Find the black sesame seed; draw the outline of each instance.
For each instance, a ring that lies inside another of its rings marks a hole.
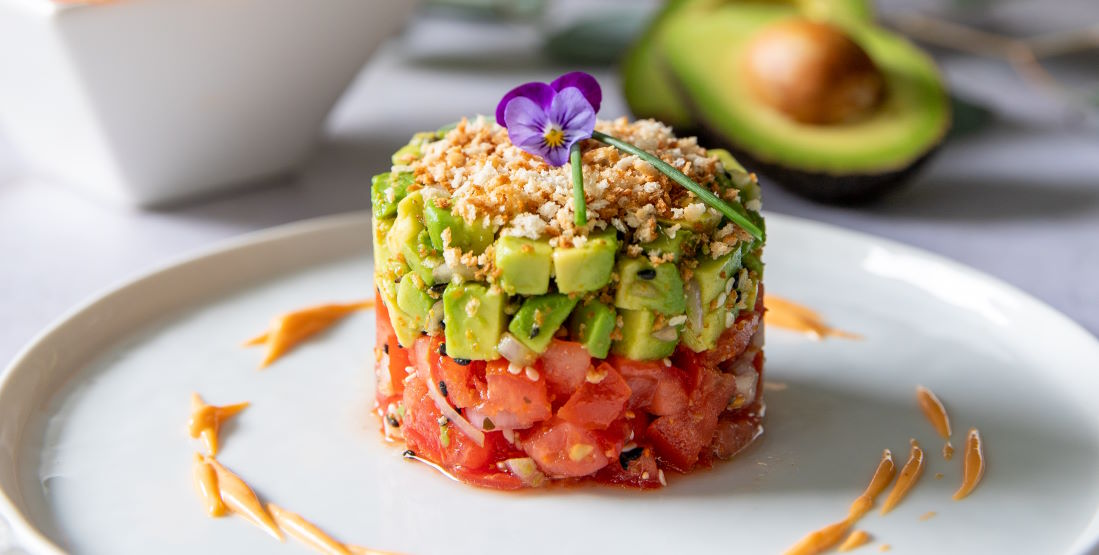
[[[389,352],[389,347],[388,343],[384,343],[383,346],[383,352],[386,354],[390,353]]]
[[[447,356],[446,348],[446,344],[444,343],[440,343],[438,351],[440,355],[445,356]]]
[[[442,283],[437,283],[431,286],[432,291],[437,292],[435,293],[440,293],[444,292],[448,284],[445,282],[440,282]]]
[[[646,268],[638,271],[637,274],[638,277],[645,280],[652,280],[657,276],[655,268]]]
[[[536,325],[531,328],[529,336],[530,339],[535,339],[539,335],[541,330],[539,326]]]
[[[621,452],[619,460],[620,464],[623,470],[627,470],[630,463],[638,459],[642,456],[644,450],[640,446],[631,450]]]
[[[391,415],[386,415],[386,420],[389,426],[394,427],[399,427],[400,425],[399,421],[397,420],[395,416]]]
[[[490,431],[495,429],[494,423],[487,417],[484,418],[482,429],[486,431]]]
[[[438,384],[440,392],[441,393],[443,397],[448,397],[448,390],[446,385],[444,381],[439,381]]]
[[[463,366],[467,366],[473,362],[469,359],[459,358],[453,358],[453,361],[457,364]]]
[[[428,333],[424,330],[421,330],[420,333],[421,336],[426,336],[427,334]]]
[[[411,458],[415,457],[415,453],[413,450],[410,449],[406,450],[401,455],[406,458]]]

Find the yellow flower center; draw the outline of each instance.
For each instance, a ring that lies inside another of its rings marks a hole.
[[[560,147],[564,144],[565,136],[563,130],[555,126],[554,126],[547,129],[544,133],[544,140],[546,145],[552,148]]]

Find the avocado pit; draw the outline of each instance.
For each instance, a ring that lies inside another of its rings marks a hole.
[[[882,73],[864,49],[837,26],[798,18],[775,23],[761,30],[744,51],[743,79],[757,99],[795,121],[806,124],[831,125],[853,122],[866,118],[879,106],[886,93],[885,80]]]

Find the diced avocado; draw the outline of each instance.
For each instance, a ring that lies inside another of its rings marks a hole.
[[[397,306],[404,312],[415,319],[419,325],[420,329],[425,329],[427,320],[431,309],[435,302],[428,294],[424,282],[414,274],[407,274],[397,286]]]
[[[709,310],[708,304],[718,298],[721,293],[729,291],[728,282],[734,278],[741,263],[741,253],[739,249],[715,259],[704,257],[693,271],[692,280],[696,280],[700,295],[701,305],[704,311]]]
[[[616,266],[619,282],[615,297],[615,307],[632,310],[648,309],[668,315],[682,314],[686,309],[683,281],[675,264],[663,263],[655,266],[646,258],[621,258]]]
[[[614,354],[635,360],[652,360],[667,357],[673,353],[678,342],[677,330],[673,327],[665,327],[655,331],[658,336],[654,337],[654,327],[657,316],[654,312],[647,310],[618,310],[619,314],[622,318],[621,339],[612,341],[611,350]],[[668,333],[667,338],[662,335]]]
[[[492,360],[498,358],[496,347],[504,330],[505,319],[504,308],[506,299],[504,294],[490,291],[487,286],[477,283],[452,284],[445,289],[443,296],[445,323],[445,334],[448,356],[472,360]]]
[[[414,181],[413,175],[407,172],[398,174],[386,173],[377,175],[372,178],[371,193],[374,217],[379,218],[390,217],[396,213],[398,204],[406,197],[408,188]]]
[[[407,265],[396,258],[386,243],[386,238],[394,224],[394,219],[376,219],[373,226],[374,240],[374,259],[376,271],[380,276],[391,279],[401,276],[408,272]]]
[[[714,310],[706,311],[701,318],[701,326],[697,328],[693,325],[689,316],[681,334],[681,342],[693,351],[698,352],[715,347],[718,339],[725,330],[726,315],[728,311],[724,306],[720,306]]]
[[[616,324],[616,314],[614,309],[601,302],[593,299],[583,303],[573,311],[568,324],[570,335],[573,339],[584,345],[590,355],[596,358],[606,358],[611,344],[611,335]]]
[[[763,263],[757,254],[753,252],[752,253],[748,253],[743,256],[743,263],[745,267],[761,276],[763,273]]]
[[[647,255],[652,255],[661,256],[666,254],[670,254],[674,255],[673,262],[678,262],[683,255],[684,247],[692,241],[694,234],[692,231],[685,229],[679,229],[674,232],[674,237],[671,236],[668,228],[664,227],[659,231],[659,235],[656,240],[640,245]]]
[[[393,327],[399,343],[404,347],[411,347],[413,343],[420,333],[422,326],[418,324],[415,318],[401,310],[397,301],[397,284],[387,280],[377,281],[377,285],[390,317],[390,321]]]
[[[387,246],[391,252],[399,252],[410,269],[418,275],[429,285],[434,282],[432,269],[442,261],[431,245],[429,235],[422,222],[424,202],[421,193],[417,191],[408,195],[398,204],[396,221],[386,238]]]
[[[479,222],[470,225],[461,218],[453,215],[449,209],[437,207],[434,202],[427,201],[424,207],[424,221],[429,233],[431,244],[437,250],[442,251],[446,246],[458,248],[464,252],[470,252],[480,254],[493,242],[493,232],[491,228],[487,228]],[[446,229],[450,230],[448,240],[444,243],[443,235]]]
[[[414,161],[422,157],[422,147],[427,144],[439,138],[437,133],[433,132],[420,132],[413,135],[409,143],[392,155],[391,160],[394,165],[409,165]]]
[[[541,295],[547,293],[553,260],[553,249],[546,240],[533,240],[521,237],[503,236],[496,242],[495,253],[495,265],[500,271],[500,285],[509,295]]]
[[[615,230],[611,228],[600,232],[590,234],[581,246],[568,248],[554,248],[553,257],[555,278],[559,292],[566,293],[594,291],[607,285],[610,281],[618,244]]]
[[[509,324],[508,329],[514,337],[536,353],[544,352],[552,340],[555,333],[568,317],[577,303],[577,299],[564,294],[548,294],[526,299]]]

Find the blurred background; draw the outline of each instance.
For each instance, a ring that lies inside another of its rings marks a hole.
[[[175,27],[186,29],[189,22],[210,35],[197,38],[108,33],[114,40],[101,39],[113,25],[139,27],[143,18],[158,17],[142,6],[181,0],[121,0],[113,4],[70,7],[72,16],[47,15],[43,0],[0,0],[0,90],[0,176],[0,314],[0,359],[7,360],[39,330],[81,300],[132,275],[228,237],[290,221],[368,208],[370,176],[388,169],[390,155],[417,131],[433,129],[462,115],[491,114],[502,94],[520,82],[547,80],[579,68],[598,76],[604,90],[603,119],[632,114],[622,90],[620,62],[663,4],[653,0],[427,0],[406,16],[392,7],[329,20],[296,15],[265,37],[250,29],[240,40],[256,39],[254,72],[205,72],[202,79],[224,79],[255,108],[254,120],[212,114],[210,124],[150,92],[156,82],[180,91],[191,85],[186,72],[213,62],[158,54],[158,49],[188,50],[218,44],[213,27],[223,26],[231,46],[236,32],[228,16],[215,26],[206,19],[168,14]],[[1044,300],[1099,334],[1099,4],[1094,0],[881,0],[875,4],[877,25],[909,37],[936,59],[949,92],[953,121],[937,151],[905,187],[873,202],[854,205],[820,203],[778,187],[764,174],[764,208],[892,238],[940,253],[999,277]],[[128,194],[125,181],[108,195],[81,180],[98,175],[91,150],[105,142],[113,163],[146,177],[128,178],[138,188],[168,175],[156,189]],[[283,165],[252,175],[219,157],[275,137],[303,137],[265,153]],[[158,167],[156,145],[188,134],[186,146],[213,159],[173,169],[172,149]],[[69,52],[50,58],[34,32],[56,24]],[[112,62],[129,56],[149,69],[120,73]],[[212,181],[197,194],[174,194],[192,178]],[[99,129],[124,116],[125,141]],[[226,167],[230,188],[197,170]],[[73,64],[51,77],[49,65],[59,58]],[[50,88],[59,84],[76,99],[54,98]],[[225,3],[191,0],[212,13]],[[334,28],[327,42],[311,34]],[[295,118],[297,105],[315,114]],[[315,47],[319,61],[305,56]]]

